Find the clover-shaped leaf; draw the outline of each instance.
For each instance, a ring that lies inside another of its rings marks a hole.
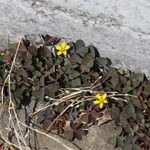
[[[77,78],[72,80],[68,83],[72,86],[70,87],[80,87],[81,85],[81,79],[79,78]]]
[[[68,76],[70,80],[74,79],[80,76],[80,73],[78,71],[72,70],[71,74],[68,75],[70,76]]]
[[[0,63],[3,62],[4,62],[5,58],[4,54],[2,53],[0,53]]]
[[[96,60],[100,66],[109,65],[111,65],[111,63],[110,59],[103,57],[97,57]]]
[[[132,78],[132,87],[135,88],[141,84],[144,80],[145,75],[143,74],[133,74],[131,78]]]
[[[73,67],[77,67],[79,63],[80,65],[82,61],[82,59],[77,53],[74,53],[70,56],[70,60]]]
[[[75,44],[75,46],[76,50],[77,50],[85,46],[85,44],[83,40],[77,40]]]
[[[53,83],[52,84],[48,84],[46,87],[46,95],[50,97],[55,97],[56,93],[57,92],[59,87],[57,87],[59,86]]]
[[[80,56],[85,57],[85,56],[89,51],[88,47],[85,46],[83,47],[78,48],[77,52]]]
[[[93,57],[92,57],[88,55],[86,55],[82,62],[82,64],[88,68],[92,68],[94,64],[94,60]]]

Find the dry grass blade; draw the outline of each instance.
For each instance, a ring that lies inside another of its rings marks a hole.
[[[79,97],[83,94],[88,92],[93,93],[95,93],[95,91],[89,90],[84,90],[86,89],[81,90],[78,88],[77,87],[76,91],[74,87],[75,92],[71,92],[70,94],[66,95],[59,99],[54,99],[58,102],[53,102],[53,103],[46,106],[42,108],[41,108],[35,112],[30,114],[29,113],[29,117],[33,118],[34,116],[50,107],[58,105],[66,101],[72,100],[77,98],[78,97]]]
[[[15,134],[18,144],[18,145],[8,141],[9,140],[5,140],[8,139],[3,136],[3,138],[7,144],[11,145],[9,146],[14,146],[20,149],[21,150],[23,150],[24,145],[25,146],[27,150],[30,150],[27,145],[23,135],[21,127],[19,123],[19,121],[15,108],[14,104],[12,100],[11,91],[11,73],[15,64],[17,56],[22,40],[22,38],[21,38],[17,46],[17,49],[16,49],[14,57],[12,62],[11,67],[4,81],[1,92],[2,104],[3,107],[4,99],[4,88],[7,82],[8,84],[8,90],[9,106],[8,110],[9,116],[9,124],[12,125],[12,126],[14,130]]]
[[[31,130],[41,134],[45,136],[45,137],[49,137],[48,138],[53,140],[65,147],[67,150],[77,150],[77,148],[73,147],[75,148],[70,147],[65,144],[65,142],[63,142],[58,138],[49,134],[47,134],[43,132],[38,130],[26,125],[27,124],[25,124],[21,122],[19,122],[20,124],[30,129]]]
[[[76,99],[74,102],[73,100],[71,104],[70,104],[58,115],[48,127],[46,130],[46,133],[48,133],[51,129],[54,123],[66,112],[69,108],[74,106],[75,101],[76,101],[80,98]]]

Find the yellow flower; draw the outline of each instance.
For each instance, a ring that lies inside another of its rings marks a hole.
[[[70,49],[70,45],[66,44],[68,43],[63,42],[62,41],[60,45],[56,45],[55,47],[57,51],[58,49],[57,54],[58,56],[62,54],[66,56],[67,54],[68,49]]]
[[[107,98],[107,94],[106,93],[104,94],[97,94],[96,96],[96,100],[92,103],[97,104],[98,104],[100,108],[103,108],[104,104],[107,103],[108,103]]]

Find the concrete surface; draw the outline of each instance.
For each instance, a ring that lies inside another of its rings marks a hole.
[[[113,146],[108,144],[107,141],[109,137],[111,137],[116,136],[118,131],[115,131],[115,126],[113,121],[111,121],[106,124],[100,125],[102,126],[94,125],[89,128],[89,132],[86,137],[85,135],[82,140],[83,141],[76,140],[74,141],[75,145],[76,145],[82,149],[80,150],[114,150],[114,148]],[[118,149],[115,149],[116,150],[120,150],[120,148],[116,148]]]
[[[31,150],[81,150],[73,144],[62,138],[56,135],[52,134],[49,135],[51,136],[57,140],[59,142],[57,142],[54,140],[50,139],[50,138],[40,134],[39,133],[31,132],[30,135],[30,146]]]
[[[35,133],[30,136],[32,137],[30,137],[32,145],[30,145],[32,150],[37,150],[35,149],[42,150],[46,149],[49,150],[114,150],[113,146],[109,145],[107,142],[108,138],[111,136],[115,136],[117,133],[117,131],[114,131],[115,126],[113,121],[111,122],[107,122],[109,123],[100,126],[96,125],[91,126],[89,129],[89,132],[86,137],[85,135],[82,140],[83,141],[76,140],[72,143],[70,143],[67,141],[53,134],[49,134],[52,136],[56,138],[60,142],[57,142],[53,140],[51,140],[40,134],[35,135]],[[122,150],[119,148],[115,149],[118,150]]]
[[[113,60],[114,65],[121,65],[127,67],[136,71],[140,71],[145,72],[149,77],[150,73],[150,6],[150,0],[82,0],[10,0],[0,0],[0,46],[6,46],[8,42],[8,37],[12,41],[19,39],[21,35],[27,34],[31,36],[36,36],[40,33],[47,33],[53,35],[57,35],[65,37],[69,40],[76,40],[80,38],[86,41],[87,44],[92,43],[100,50],[101,55],[109,57]]]

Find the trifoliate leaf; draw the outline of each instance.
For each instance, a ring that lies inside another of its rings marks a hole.
[[[114,146],[115,147],[117,143],[117,137],[115,136],[111,137],[109,137],[108,140],[108,144],[110,144]]]
[[[128,115],[132,115],[135,114],[135,109],[132,103],[132,102],[129,101],[126,108],[126,112]]]
[[[46,86],[46,95],[50,97],[55,97],[55,95],[58,90],[59,87],[55,84],[53,83]]]
[[[118,136],[116,142],[116,146],[119,147],[123,147],[124,145],[125,138],[120,136]]]
[[[84,72],[89,73],[90,72],[90,68],[86,67],[85,65],[81,65],[80,67],[81,71],[81,73],[86,73]]]
[[[0,62],[3,62],[5,58],[3,54],[1,52],[0,54]]]
[[[134,96],[131,100],[132,104],[137,107],[140,106],[141,103],[139,99],[138,98],[134,98]]]
[[[144,80],[145,75],[143,74],[133,74],[132,77],[132,87],[135,88],[139,86]]]
[[[96,56],[99,57],[99,53],[96,48],[92,45],[90,45],[89,47],[89,51],[91,52],[89,52],[92,57],[95,58]]]
[[[75,44],[76,51],[77,50],[80,48],[85,46],[85,44],[83,40],[77,40]]]
[[[86,55],[87,56],[83,59],[82,64],[88,68],[92,68],[94,64],[94,60],[93,57]]]
[[[133,90],[133,88],[130,81],[129,80],[123,88],[123,92],[122,90],[123,93],[128,93]]]
[[[121,67],[120,67],[117,69],[120,74],[123,74],[124,73],[124,69]]]
[[[106,65],[110,65],[111,63],[111,62],[108,58],[102,57],[97,57],[96,60],[98,63],[98,64],[103,66]]]
[[[81,79],[79,78],[77,78],[70,81],[71,88],[72,87],[77,87],[81,86]]]
[[[72,70],[72,72],[73,73],[69,74],[69,79],[71,79],[71,80],[76,78],[80,76],[80,73],[77,71]]]
[[[88,52],[89,51],[88,47],[84,46],[85,47],[78,48],[77,52],[80,56],[84,57]]]
[[[70,58],[71,63],[74,67],[74,65],[78,65],[78,63],[81,64],[82,60],[82,58],[76,53],[75,53],[71,55]]]
[[[89,75],[83,74],[81,75],[81,79],[83,83],[87,83],[90,79],[91,77]]]

